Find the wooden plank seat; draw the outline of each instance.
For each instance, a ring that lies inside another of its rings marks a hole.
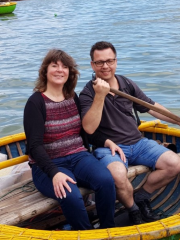
[[[0,224],[12,225],[16,225],[29,219],[52,209],[58,206],[58,202],[52,199],[46,197],[41,194],[35,187],[31,178],[22,182],[20,182],[12,186],[5,189],[1,192],[0,201]],[[150,168],[140,165],[136,166],[130,166],[128,169],[128,177],[131,181],[138,175],[143,173],[147,173],[143,180],[138,187],[144,183],[147,177],[150,172]],[[79,188],[83,196],[93,193],[91,189]]]

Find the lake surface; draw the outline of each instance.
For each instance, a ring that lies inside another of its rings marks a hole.
[[[0,15],[0,137],[16,133],[23,132],[23,112],[24,106],[28,98],[32,93],[35,81],[38,75],[38,70],[42,60],[45,55],[50,48],[60,48],[66,51],[74,57],[79,66],[80,73],[81,73],[76,90],[79,93],[87,81],[91,79],[92,71],[90,65],[90,61],[89,52],[90,48],[95,42],[103,40],[112,42],[116,46],[118,63],[117,73],[124,75],[135,81],[138,85],[149,97],[163,105],[176,114],[180,116],[180,112],[179,108],[180,104],[180,0],[174,0],[169,1],[161,0],[156,1],[138,0],[105,1],[67,0],[26,0],[24,1],[18,1],[14,13],[6,15]],[[139,116],[144,120],[152,120],[153,118],[147,114]]]

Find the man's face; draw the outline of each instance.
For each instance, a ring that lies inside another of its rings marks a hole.
[[[109,49],[99,50],[95,50],[94,53],[94,58],[92,62],[91,60],[91,65],[93,69],[96,74],[96,77],[98,77],[102,79],[107,81],[108,82],[115,77],[114,76],[116,70],[117,64],[117,60],[115,55],[111,48],[107,48]],[[103,66],[98,66],[101,65]],[[107,62],[104,62],[105,61]]]

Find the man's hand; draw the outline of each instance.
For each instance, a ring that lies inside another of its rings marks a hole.
[[[52,180],[55,194],[57,198],[61,198],[62,199],[63,197],[66,198],[66,193],[64,188],[66,188],[70,193],[71,191],[71,189],[67,182],[68,181],[74,184],[76,184],[76,182],[71,178],[65,174],[61,172],[58,173],[54,176]]]
[[[100,78],[97,78],[97,79],[93,81],[93,87],[96,94],[101,94],[104,98],[110,91],[110,87],[109,83],[108,83]]]
[[[106,95],[109,93],[110,89],[110,88],[109,84],[105,81],[99,78],[98,78],[94,81],[92,81],[95,94],[92,105],[86,113],[82,120],[82,125],[85,131],[89,134],[93,134],[98,127],[100,123],[102,116],[103,108]]]
[[[104,147],[109,147],[111,149],[112,155],[113,157],[115,154],[115,152],[118,152],[122,161],[126,163],[126,157],[122,149],[112,141],[108,139],[105,141],[105,143]]]

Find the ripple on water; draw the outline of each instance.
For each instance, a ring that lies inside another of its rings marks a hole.
[[[14,13],[0,16],[0,37],[0,130],[0,137],[18,131],[22,131],[23,108],[34,87],[34,82],[38,75],[38,70],[43,57],[50,48],[60,48],[66,51],[74,57],[78,64],[81,75],[75,90],[79,93],[87,81],[91,79],[92,71],[90,64],[89,50],[94,42],[103,40],[112,42],[117,49],[117,54],[118,63],[117,72],[130,78],[136,82],[140,88],[142,88],[148,96],[176,112],[179,116],[180,88],[180,57],[179,53],[180,45],[180,5],[179,0],[139,1],[118,1],[112,0],[96,1],[52,0],[30,0],[26,1],[18,1]],[[152,118],[145,115],[146,121]]]

